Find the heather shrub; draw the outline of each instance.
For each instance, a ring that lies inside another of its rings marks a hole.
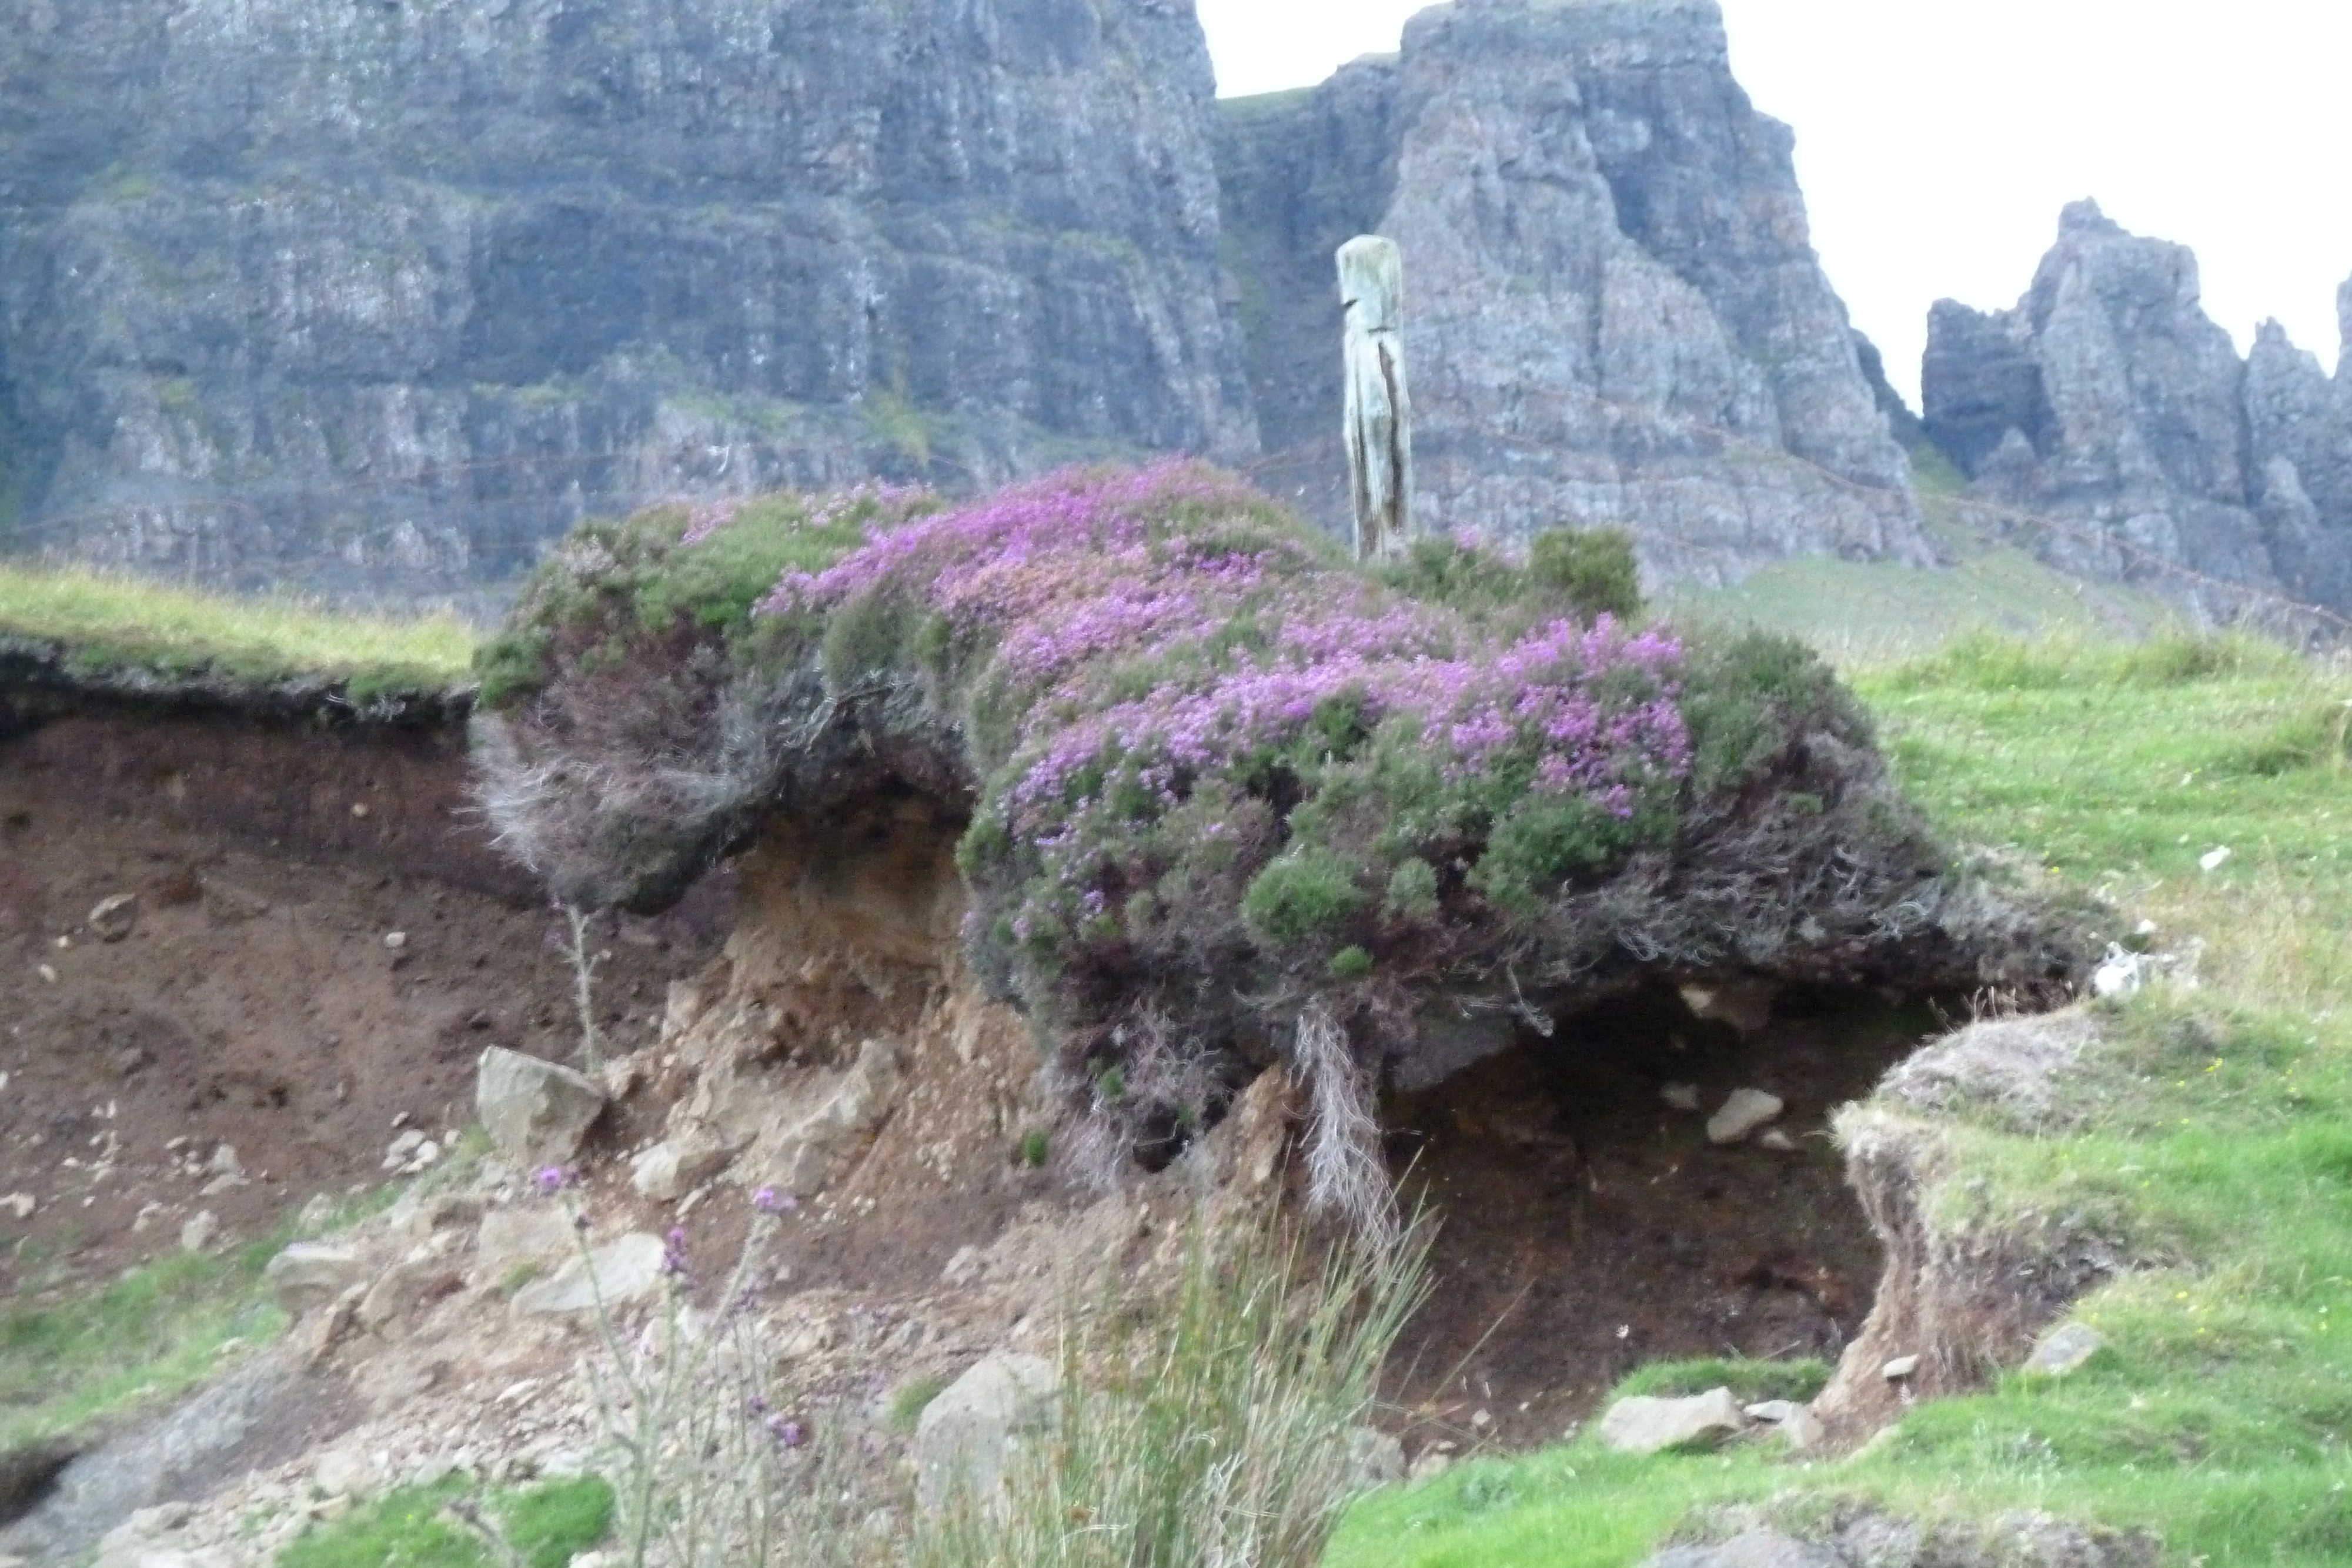
[[[1561,529],[1542,532],[1530,542],[1527,573],[1536,584],[1557,594],[1580,615],[1591,620],[1605,614],[1627,618],[1640,613],[1642,606],[1636,558],[1632,536],[1620,529]]]
[[[1315,1084],[1328,1171],[1374,1164],[1372,1099],[1384,1071],[1416,1050],[1416,1013],[1440,1000],[1506,1010],[1571,1006],[1643,978],[1775,973],[1824,979],[2032,983],[2069,960],[1961,883],[1889,781],[1860,709],[1802,645],[1762,635],[1689,638],[1624,616],[1630,551],[1594,535],[1547,545],[1523,566],[1465,539],[1421,539],[1397,567],[1362,570],[1260,495],[1202,465],[1052,475],[952,508],[896,492],[774,503],[700,527],[676,509],[581,531],[543,568],[501,643],[530,674],[488,696],[477,736],[493,823],[566,903],[658,907],[773,809],[816,816],[884,786],[914,787],[971,811],[957,857],[971,897],[964,932],[974,971],[1028,1011],[1105,1166],[1189,1137],[1255,1069],[1286,1058]]]

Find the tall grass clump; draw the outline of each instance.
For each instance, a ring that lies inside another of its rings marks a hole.
[[[1424,1297],[1427,1227],[1416,1223],[1387,1248],[1347,1240],[1321,1251],[1277,1221],[1216,1232],[1196,1218],[1172,1298],[1161,1303],[1116,1300],[1065,1323],[1061,1385],[1047,1430],[1014,1457],[999,1496],[956,1495],[939,1517],[920,1526],[904,1561],[926,1568],[1314,1568],[1346,1507],[1371,1488],[1367,1453],[1381,1369],[1402,1325]]]

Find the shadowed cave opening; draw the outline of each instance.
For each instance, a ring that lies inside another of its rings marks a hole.
[[[1827,1128],[1838,1106],[1866,1095],[1882,1074],[1942,1026],[1935,1005],[1851,988],[1790,986],[1772,998],[1769,1019],[1745,1033],[1719,1018],[1700,1018],[1675,988],[1659,983],[1559,1019],[1548,1038],[1522,1025],[1509,1048],[1422,1092],[1391,1093],[1382,1107],[1390,1162],[1406,1197],[1437,1219],[1431,1298],[1401,1341],[1385,1392],[1405,1419],[1409,1453],[1450,1441],[1463,1452],[1490,1441],[1517,1448],[1553,1440],[1591,1414],[1617,1380],[1643,1363],[1724,1357],[1834,1362],[1869,1312],[1883,1258]],[[1793,1147],[1709,1142],[1707,1118],[1738,1088],[1762,1089],[1786,1102],[1775,1127]],[[1668,1103],[1671,1086],[1696,1090],[1696,1111]]]

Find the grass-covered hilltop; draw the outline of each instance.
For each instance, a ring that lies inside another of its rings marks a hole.
[[[1565,533],[1541,538],[1523,564],[1451,539],[1423,540],[1402,568],[1361,570],[1258,494],[1206,466],[1170,462],[1139,471],[1069,471],[959,506],[903,491],[751,503],[731,513],[661,510],[577,532],[537,575],[481,664],[488,806],[504,837],[570,903],[659,907],[772,810],[812,818],[876,790],[915,789],[970,810],[959,858],[972,896],[966,946],[978,971],[1026,1009],[1109,1153],[1169,1145],[1212,1116],[1251,1071],[1286,1054],[1318,1084],[1326,1196],[1349,1162],[1333,1141],[1381,1072],[1427,1082],[1479,1051],[1462,1036],[1599,998],[1641,979],[1768,978],[2032,989],[2066,978],[2074,954],[1957,865],[1889,781],[1867,718],[1826,665],[1793,639],[1640,625],[1623,542]]]

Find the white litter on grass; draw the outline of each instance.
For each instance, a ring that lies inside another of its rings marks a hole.
[[[2229,846],[2219,846],[2200,856],[2199,862],[2201,870],[2209,873],[2216,871],[2231,858],[2232,852]]]

